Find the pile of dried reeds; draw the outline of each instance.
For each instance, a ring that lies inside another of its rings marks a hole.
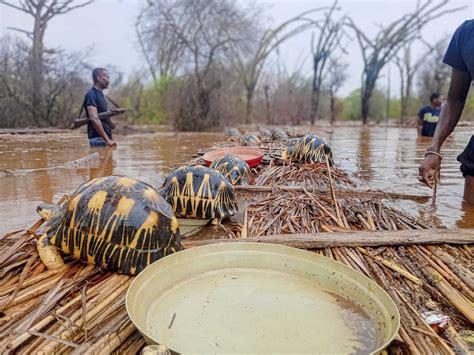
[[[92,266],[87,266],[70,260],[61,270],[47,271],[37,255],[35,243],[35,236],[33,232],[18,232],[4,235],[0,241],[0,353],[16,352],[29,353],[68,353],[107,354],[113,351],[121,353],[135,353],[141,349],[145,343],[128,318],[124,304],[125,294],[133,278],[126,276],[104,272]]]

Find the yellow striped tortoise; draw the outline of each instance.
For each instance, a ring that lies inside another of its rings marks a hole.
[[[229,154],[225,154],[225,155],[215,160],[211,163],[210,168],[215,170],[219,172],[226,178],[230,181],[232,185],[243,185],[248,184],[251,172],[249,166],[246,161],[237,156]]]
[[[193,219],[212,219],[214,224],[220,219],[231,216],[237,212],[237,204],[232,184],[217,171],[203,166],[184,166],[176,169],[166,178],[160,191],[161,194],[172,207],[174,212],[177,217]]]
[[[178,223],[171,207],[150,184],[134,179],[125,177],[110,176],[95,179],[81,185],[69,198],[63,206],[42,204],[37,207],[37,211],[48,223],[46,233],[42,235],[37,244],[39,255],[48,269],[60,268],[64,264],[59,251],[69,255],[78,260],[120,273],[133,275],[137,274],[150,264],[162,257],[182,249]]]
[[[327,159],[332,167],[333,165],[333,159],[332,150],[325,139],[313,134],[308,134],[303,137],[293,140],[286,146],[282,150],[282,159],[285,160],[291,158],[297,161],[305,163],[325,163]]]

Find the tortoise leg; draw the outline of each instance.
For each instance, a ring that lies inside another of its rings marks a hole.
[[[220,218],[215,218],[211,219],[211,225],[216,226],[216,225],[220,225],[221,224],[221,220],[223,219]]]
[[[58,249],[50,243],[50,240],[45,232],[38,240],[37,244],[37,248],[40,258],[47,268],[49,270],[61,268],[64,264],[63,260]]]

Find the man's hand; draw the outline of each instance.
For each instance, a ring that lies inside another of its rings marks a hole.
[[[441,158],[434,154],[428,154],[424,159],[419,168],[419,178],[418,176],[419,181],[427,185],[431,188],[433,188],[435,179],[438,184],[440,182],[440,178]],[[434,175],[431,173],[434,169]]]
[[[112,140],[108,139],[106,142],[107,146],[111,147],[115,147],[118,145]]]

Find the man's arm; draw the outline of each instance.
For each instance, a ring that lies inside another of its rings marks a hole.
[[[466,71],[457,70],[453,68],[451,76],[451,80],[446,103],[442,106],[440,117],[431,144],[427,150],[439,153],[442,145],[448,136],[452,133],[458,122],[462,113],[472,80],[470,74]],[[440,166],[441,161],[440,157],[434,154],[427,154],[419,169],[420,180],[430,187],[433,187],[433,181],[428,176],[431,170],[435,170],[435,177],[436,181],[440,181]]]
[[[94,106],[87,106],[88,115],[91,122],[94,127],[99,134],[104,140],[107,145],[110,146],[116,146],[116,143],[110,139],[109,138],[106,133],[98,116],[97,108]]]
[[[432,142],[428,150],[439,152],[443,143],[452,132],[456,126],[462,113],[472,80],[469,72],[452,69],[451,80],[446,103],[443,108]]]

